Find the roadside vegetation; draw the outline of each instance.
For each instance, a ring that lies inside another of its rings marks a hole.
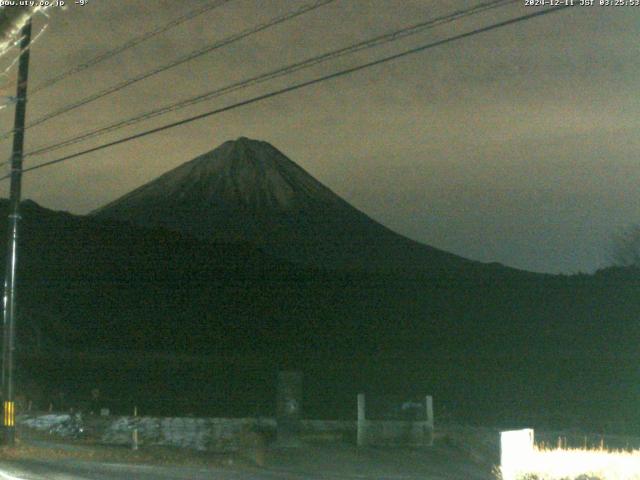
[[[503,480],[640,480],[640,450],[609,450],[602,445],[596,448],[550,448],[544,445],[535,447],[532,455],[522,460],[520,472],[515,477],[504,476],[497,472],[497,477]]]

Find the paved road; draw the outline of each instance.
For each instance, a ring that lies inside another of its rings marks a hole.
[[[494,480],[490,467],[496,462],[493,444],[483,449],[480,441],[440,442],[433,447],[413,450],[378,448],[358,448],[353,445],[339,444],[306,445],[301,449],[274,449],[267,452],[267,468],[251,467],[245,462],[227,466],[182,466],[124,463],[115,456],[113,462],[98,461],[93,447],[49,441],[30,440],[26,445],[37,449],[37,455],[0,459],[0,480],[248,480],[486,480]],[[87,454],[80,458],[61,456],[55,452],[68,450],[72,454]],[[480,439],[495,437],[481,432]]]
[[[290,479],[295,480],[314,477],[291,476],[284,473],[272,472],[246,471],[221,468],[165,467],[101,463],[72,460],[22,460],[11,462],[0,462],[0,480],[129,480],[133,479],[146,480],[202,480],[206,479],[233,480],[257,480]]]
[[[338,475],[331,473],[322,474],[318,473],[308,474],[280,469],[259,469],[243,468],[239,469],[216,467],[201,468],[187,467],[170,467],[105,463],[71,460],[21,460],[0,463],[0,480],[158,480],[273,480],[277,479],[290,480],[413,480],[417,477],[398,475],[389,476],[367,475]],[[435,480],[444,477],[431,477]]]

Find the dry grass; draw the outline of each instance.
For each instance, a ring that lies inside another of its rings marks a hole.
[[[518,472],[502,476],[506,480],[516,479],[521,480],[640,480],[640,450],[609,450],[603,447],[587,449],[569,448],[548,448],[541,445],[534,448],[533,453],[518,460]]]
[[[242,459],[235,455],[218,455],[207,452],[200,452],[182,449],[166,447],[146,446],[136,451],[126,447],[100,445],[87,442],[74,442],[54,443],[43,445],[28,441],[24,442],[18,441],[14,447],[0,447],[0,460],[8,461],[26,459],[71,459],[75,460],[117,463],[146,464],[173,466],[228,466],[237,463],[242,463]]]

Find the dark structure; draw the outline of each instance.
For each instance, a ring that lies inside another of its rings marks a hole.
[[[276,410],[277,432],[277,441],[279,446],[286,447],[294,447],[300,445],[299,434],[301,429],[300,424],[302,413],[302,373],[298,372],[285,371],[278,373],[278,385]]]

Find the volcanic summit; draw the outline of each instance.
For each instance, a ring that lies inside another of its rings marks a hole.
[[[215,149],[191,160],[93,212],[94,217],[130,222],[141,226],[164,227],[204,239],[228,242],[250,242],[276,256],[301,263],[332,268],[402,270],[455,268],[470,262],[462,258],[411,240],[388,229],[352,206],[267,142],[241,137],[234,141],[227,141]]]

